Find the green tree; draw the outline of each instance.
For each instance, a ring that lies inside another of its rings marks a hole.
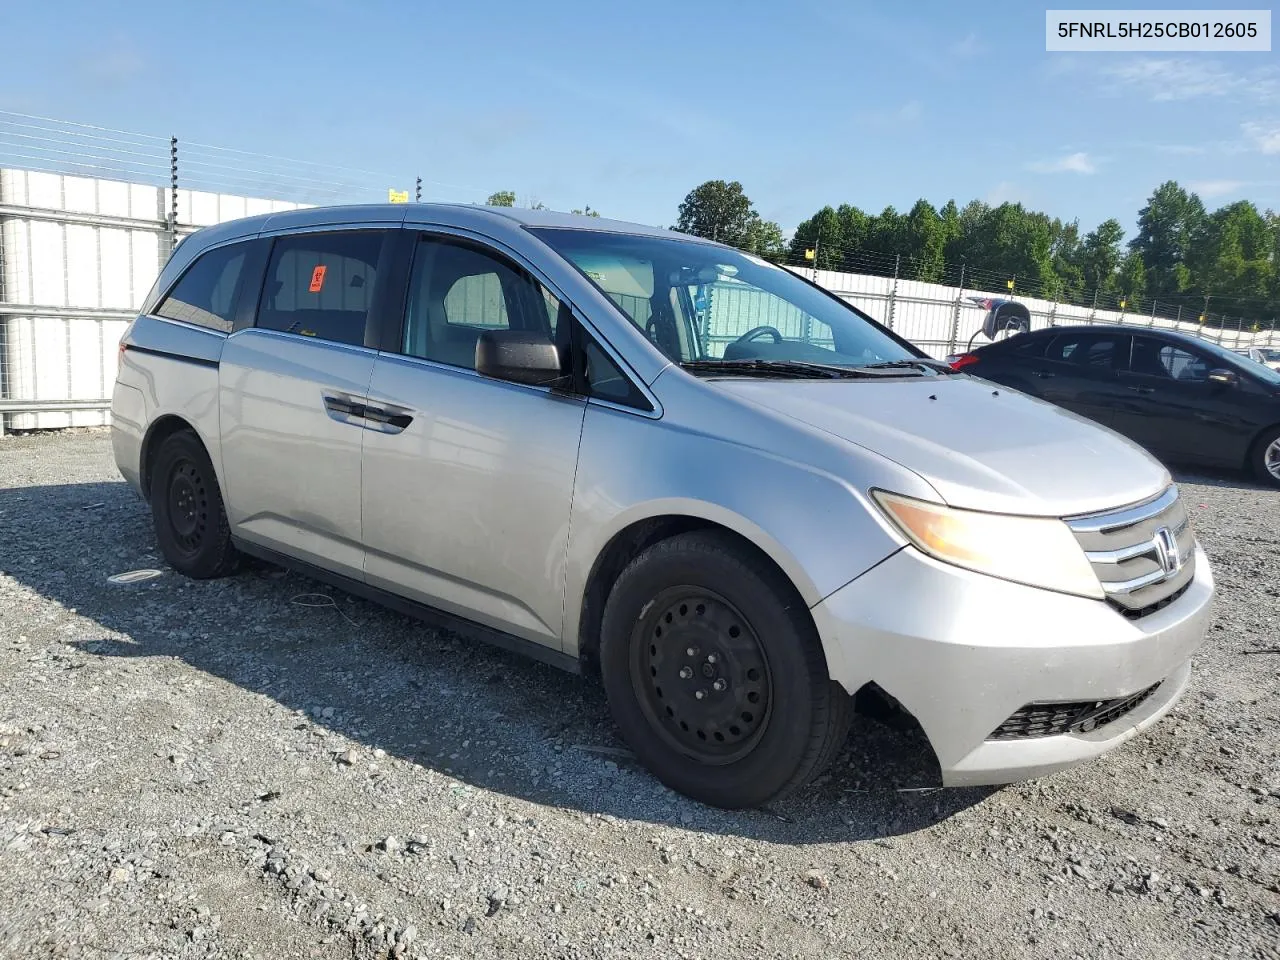
[[[869,247],[870,237],[870,218],[858,207],[847,204],[842,204],[835,209],[843,256],[847,259]]]
[[[1116,285],[1117,274],[1122,258],[1121,244],[1124,232],[1119,222],[1113,218],[1104,221],[1096,228],[1085,236],[1080,255],[1084,291],[1088,294],[1095,290],[1103,294],[1114,294]]]
[[[1246,307],[1258,308],[1267,300],[1273,288],[1277,266],[1275,260],[1275,239],[1269,222],[1250,201],[1240,201],[1219,209],[1209,216],[1195,241],[1191,262],[1193,279],[1198,293],[1223,298],[1239,298],[1251,301]]]
[[[490,195],[486,201],[486,205],[493,206],[510,207],[514,207],[516,199],[515,191],[509,191],[505,190],[496,192]]]
[[[1139,232],[1130,243],[1130,249],[1141,254],[1147,275],[1147,294],[1155,298],[1176,296],[1189,289],[1192,282],[1189,260],[1194,257],[1193,244],[1204,228],[1205,210],[1199,197],[1185,190],[1174,181],[1167,181],[1156,189],[1139,213]]]
[[[926,199],[919,199],[906,217],[904,251],[913,268],[908,274],[919,280],[929,282],[940,282],[943,277],[947,240],[943,221],[932,205]]]
[[[889,205],[879,214],[869,218],[868,228],[869,238],[868,245],[872,250],[886,254],[902,255],[909,252],[909,229],[906,216],[900,215],[893,206]]]
[[[575,215],[579,215],[597,218],[600,217],[600,213],[596,210],[592,208],[587,204],[581,209],[574,209],[570,212]]]
[[[1149,280],[1141,252],[1132,248],[1120,263],[1116,286],[1118,297],[1126,301],[1125,311],[1136,312],[1140,310],[1143,296],[1149,285]]]
[[[695,187],[680,204],[676,230],[739,247],[746,243],[759,217],[745,194],[741,183],[712,180]]]
[[[1078,221],[1062,222],[1055,218],[1051,225],[1051,250],[1052,268],[1060,287],[1059,295],[1064,301],[1077,302],[1082,298],[1084,285],[1081,260],[1082,248]]]
[[[788,258],[798,264],[815,266],[820,269],[831,270],[858,268],[856,264],[846,258],[840,218],[835,209],[827,205],[811,217],[798,225],[792,237]],[[806,261],[804,255],[808,249],[816,250],[816,261]]]
[[[964,253],[957,251],[957,244],[961,235],[961,220],[960,211],[955,201],[951,198],[939,211],[939,216],[943,238],[943,263],[956,269],[951,269],[950,282],[959,282],[958,265],[964,261]]]
[[[749,225],[747,238],[742,247],[746,251],[772,261],[776,261],[783,258],[787,251],[781,228],[776,222],[763,220],[757,216]]]

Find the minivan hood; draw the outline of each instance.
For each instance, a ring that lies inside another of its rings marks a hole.
[[[913,380],[899,379],[883,382],[722,379],[710,382],[732,394],[887,457],[925,478],[950,506],[1027,515],[1066,516],[1101,511],[1144,500],[1163,491],[1172,482],[1166,468],[1135,444],[1108,429],[1042,401],[965,375]]]

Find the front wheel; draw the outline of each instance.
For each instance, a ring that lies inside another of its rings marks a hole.
[[[639,758],[664,784],[701,802],[724,808],[756,807],[781,798],[816,776],[833,758],[847,734],[851,713],[849,696],[829,678],[819,639],[800,596],[771,564],[719,532],[698,531],[664,540],[646,550],[624,570],[609,595],[602,626],[601,668],[611,710],[623,736]]]
[[[1263,434],[1255,444],[1251,456],[1251,467],[1257,479],[1263,483],[1273,487],[1280,487],[1280,427],[1274,427]]]

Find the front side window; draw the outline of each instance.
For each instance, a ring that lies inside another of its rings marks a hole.
[[[664,355],[701,373],[736,362],[738,370],[750,365],[807,366],[855,368],[887,363],[909,363],[920,357],[857,311],[815,288],[789,271],[739,251],[685,239],[568,229],[533,229],[536,234],[588,278]]]
[[[1160,350],[1159,354],[1162,366],[1167,375],[1175,380],[1191,382],[1207,382],[1210,367],[1205,359],[1186,350],[1166,344]]]
[[[591,337],[584,332],[582,353],[584,366],[583,378],[588,396],[644,410],[651,410],[652,406],[632,381]]]
[[[372,305],[379,258],[385,235],[381,230],[334,233],[311,233],[282,237],[274,242],[257,317],[259,327],[354,345],[363,345],[369,312]]]
[[[235,243],[209,251],[197,258],[155,311],[158,316],[183,321],[227,333],[232,331],[236,302],[247,245],[243,243]]]
[[[485,330],[517,330],[542,333],[559,344],[557,319],[561,310],[558,300],[522,269],[486,249],[469,243],[425,236],[420,240],[414,258],[401,351],[407,355],[474,370],[476,345]]]

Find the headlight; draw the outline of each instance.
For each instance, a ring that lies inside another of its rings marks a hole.
[[[913,545],[936,559],[991,576],[1061,592],[1100,599],[1105,597],[1097,577],[1070,529],[1058,519],[1003,515],[959,509],[881,491],[872,491],[877,504]]]

